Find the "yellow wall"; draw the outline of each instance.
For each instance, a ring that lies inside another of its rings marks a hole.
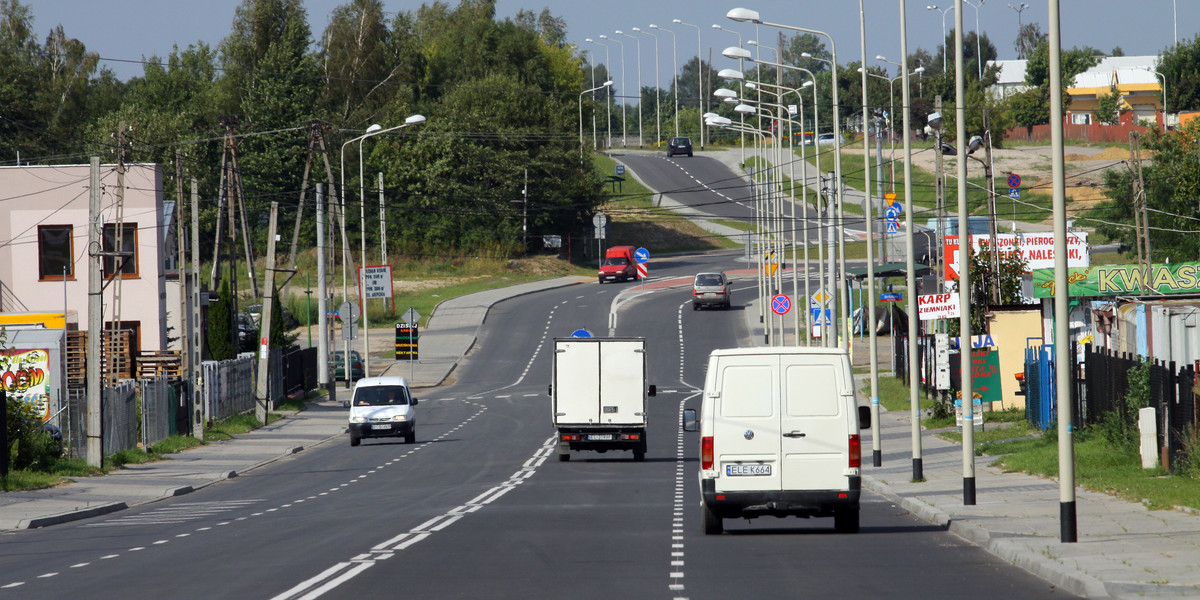
[[[1015,395],[1019,388],[1014,374],[1024,371],[1024,351],[1027,345],[1027,338],[1041,336],[1041,318],[1040,309],[1034,308],[1028,310],[996,311],[990,321],[991,336],[999,353],[999,366],[1002,384],[1001,388],[1002,403],[993,403],[992,410],[1016,407],[1025,408],[1025,397]]]
[[[13,325],[42,325],[49,329],[65,329],[67,320],[65,313],[8,313],[6,314],[0,314],[0,326]]]

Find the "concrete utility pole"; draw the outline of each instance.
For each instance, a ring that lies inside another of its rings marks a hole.
[[[193,437],[203,441],[205,433],[204,429],[205,421],[203,398],[200,391],[203,383],[201,366],[202,362],[203,337],[201,324],[199,268],[200,264],[199,237],[199,201],[198,182],[196,178],[191,178],[191,244],[192,262],[190,270],[191,276],[191,325],[193,329],[189,331],[195,351],[195,357],[192,365],[191,382],[192,408],[190,414]]]
[[[268,417],[271,406],[269,387],[271,356],[271,332],[274,298],[276,233],[278,209],[278,200],[272,200],[269,217],[268,242],[264,283],[263,305],[260,315],[259,365],[257,375],[256,398],[256,418],[265,426],[268,422]]]
[[[882,466],[882,450],[878,424],[880,416],[878,355],[875,273],[874,240],[875,230],[874,225],[870,175],[870,151],[869,136],[868,73],[866,68],[865,17],[863,0],[859,0],[860,14],[860,46],[862,61],[861,77],[863,110],[862,121],[864,137],[863,143],[864,171],[864,203],[865,227],[867,234],[867,310],[865,315],[864,324],[868,329],[869,349],[871,405],[873,429],[872,442],[873,466],[878,467]]]
[[[908,346],[907,361],[910,392],[910,432],[912,452],[912,481],[924,482],[919,397],[918,390],[919,370],[917,337],[919,332],[915,267],[915,255],[912,179],[912,155],[911,142],[912,132],[907,37],[906,0],[899,0],[901,32],[901,60],[903,128],[905,223],[906,227],[905,242],[907,252],[906,261],[906,284],[908,296]]]
[[[965,88],[963,38],[962,0],[955,0],[955,61],[957,157],[958,229],[960,251],[958,288],[960,307],[960,332],[959,341],[962,421],[963,503],[968,506],[976,504],[976,488],[974,454],[973,388],[972,384],[970,327],[971,305],[970,253],[969,210],[967,194],[966,149],[966,104],[961,100],[966,97]]]
[[[328,307],[325,220],[325,203],[324,184],[318,183],[316,187],[316,211],[317,217],[316,228],[317,246],[319,334],[318,339],[318,356],[317,377],[319,386],[329,391],[330,401],[336,401],[336,387],[332,382],[329,371],[329,336]]]
[[[87,376],[87,394],[85,414],[86,454],[87,465],[98,468],[102,466],[101,375],[102,295],[102,282],[101,265],[103,257],[100,251],[102,240],[100,165],[99,157],[92,157],[90,163],[90,187],[88,244],[89,262],[88,285],[88,330],[86,364]]]

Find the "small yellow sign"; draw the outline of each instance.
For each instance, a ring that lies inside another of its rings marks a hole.
[[[887,203],[889,207],[895,204],[897,200],[897,193],[893,192],[889,193],[885,193],[884,197]]]
[[[764,256],[764,266],[769,276],[774,276],[779,266],[774,252],[767,252]]]

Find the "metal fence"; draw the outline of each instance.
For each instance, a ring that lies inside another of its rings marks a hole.
[[[172,406],[173,394],[168,380],[164,378],[138,380],[141,402],[141,440],[143,448],[148,450],[156,443],[165,439],[171,435],[172,423]]]
[[[137,387],[135,380],[124,380],[116,385],[102,389],[101,413],[102,429],[102,456],[110,456],[120,451],[137,447],[138,442]]]
[[[290,352],[282,355],[282,385],[282,395],[289,395],[298,392],[302,393],[317,388],[317,370],[319,366],[317,360],[318,356],[317,348],[306,348]]]
[[[225,419],[255,409],[254,358],[244,356],[236,359],[221,361],[206,361],[202,363],[202,382],[201,390],[205,413],[205,421],[209,423]]]

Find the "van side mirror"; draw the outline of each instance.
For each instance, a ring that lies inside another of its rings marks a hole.
[[[696,409],[685,409],[683,412],[683,417],[682,428],[684,432],[697,432],[699,424]]]
[[[412,397],[411,400],[411,404],[412,406],[416,406],[418,404],[418,400],[416,397]]]
[[[871,411],[869,406],[858,406],[858,417],[860,429],[868,429],[872,427]]]
[[[648,396],[653,397],[657,396],[656,395],[656,385],[650,385],[648,391]]]

